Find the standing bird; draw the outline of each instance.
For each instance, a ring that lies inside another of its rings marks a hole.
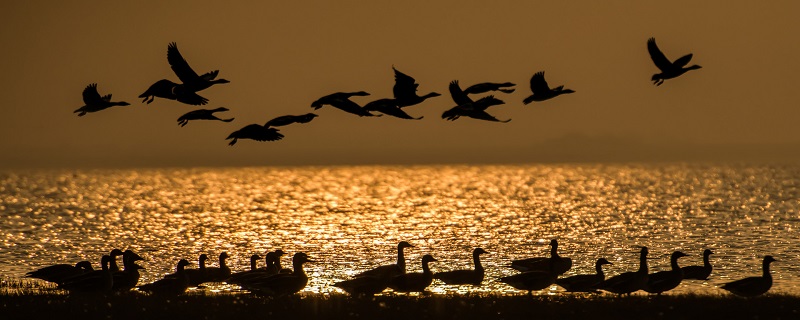
[[[143,285],[138,287],[139,291],[149,292],[153,294],[164,295],[179,295],[184,293],[189,286],[189,276],[186,272],[185,267],[189,265],[189,263],[186,259],[182,259],[177,263],[176,273],[156,281],[152,283]]]
[[[417,118],[412,117],[402,110],[398,105],[396,99],[381,99],[370,102],[365,105],[363,109],[367,111],[374,111],[378,112],[402,119],[419,120],[423,118],[422,116]]]
[[[393,94],[399,108],[401,108],[418,104],[429,98],[440,96],[441,94],[434,92],[429,93],[422,96],[417,96],[417,89],[420,84],[417,84],[415,79],[399,71],[393,67],[395,78],[395,84],[393,88]]]
[[[92,83],[83,90],[82,96],[85,105],[75,110],[73,113],[78,113],[78,116],[85,116],[87,113],[100,111],[115,106],[127,106],[131,104],[123,101],[117,102],[112,102],[111,99],[112,95],[110,94],[101,97],[97,90],[97,83]]]
[[[445,283],[451,285],[459,285],[470,284],[474,286],[480,286],[484,278],[484,269],[480,261],[480,254],[488,254],[488,252],[481,248],[475,248],[472,253],[474,266],[473,270],[466,269],[464,270],[456,270],[436,273],[434,278],[442,280]]]
[[[700,69],[702,67],[698,65],[694,65],[684,68],[690,61],[693,55],[690,53],[672,62],[666,57],[658,47],[654,38],[650,38],[647,42],[647,48],[651,58],[656,66],[660,69],[661,73],[654,74],[651,79],[655,85],[659,86],[667,79],[675,78],[685,73],[690,70]]]
[[[488,96],[475,101],[468,97],[460,87],[457,80],[450,82],[449,89],[453,101],[458,105],[442,113],[442,118],[448,120],[453,121],[462,116],[464,116],[476,119],[497,122],[507,123],[512,119],[504,120],[499,120],[485,111],[489,107],[496,105],[505,104],[502,100],[497,99],[493,96]]]
[[[219,72],[218,70],[211,71],[202,75],[198,75],[188,64],[179,51],[175,42],[168,44],[167,59],[172,69],[182,83],[173,88],[173,92],[177,95],[188,94],[203,90],[215,84],[229,83],[230,81],[223,79],[216,79]]]
[[[526,290],[529,296],[533,290],[541,290],[549,287],[556,282],[558,274],[555,272],[556,266],[556,260],[551,259],[549,262],[550,268],[546,271],[537,270],[524,272],[519,274],[500,278],[500,281],[509,285],[519,290]]]
[[[508,89],[504,89],[502,88],[515,86],[515,84],[510,82],[500,83],[485,82],[483,83],[479,83],[471,86],[464,90],[464,93],[469,94],[478,94],[485,93],[491,91],[499,91],[505,93],[512,93],[516,90],[514,88]]]
[[[293,294],[302,290],[308,284],[308,277],[304,271],[303,264],[309,262],[313,262],[305,253],[299,252],[294,255],[292,260],[293,266],[293,272],[288,274],[284,273],[278,274],[272,276],[257,278],[243,283],[242,287],[252,292],[274,296],[281,296]]]
[[[619,295],[631,293],[645,288],[648,282],[648,276],[647,255],[649,251],[647,247],[641,247],[639,262],[639,269],[635,272],[626,272],[613,277],[604,281],[599,287],[599,288]]]
[[[136,261],[143,260],[143,258],[131,250],[126,250],[123,254],[123,262],[124,270],[120,271],[112,272],[113,280],[113,285],[112,290],[117,291],[128,291],[136,287],[140,277],[139,270],[144,268],[135,263]]]
[[[263,127],[273,127],[284,126],[289,125],[295,123],[307,123],[311,121],[319,115],[312,113],[308,113],[303,115],[290,115],[280,116],[272,119],[267,122]]]
[[[59,288],[68,290],[71,293],[106,293],[110,292],[113,286],[113,277],[111,272],[109,269],[110,256],[106,255],[102,255],[101,261],[102,269],[84,273],[64,280],[64,283],[59,284]]]
[[[423,273],[405,273],[397,276],[391,279],[389,285],[390,288],[397,292],[424,292],[427,287],[432,283],[433,278],[433,274],[429,267],[429,263],[438,261],[429,254],[425,254],[422,259],[422,265]]]
[[[90,261],[80,261],[74,265],[64,264],[58,264],[45,267],[26,273],[25,277],[31,278],[35,278],[58,284],[62,283],[66,279],[88,272],[93,271]]]
[[[551,247],[550,253],[551,257],[537,257],[512,261],[511,268],[522,272],[538,270],[539,271],[549,271],[551,266],[551,259],[554,263],[554,271],[558,274],[562,274],[566,272],[572,267],[572,258],[562,257],[558,254],[558,243],[556,239],[552,239],[549,243]]]
[[[350,97],[355,96],[366,96],[370,94],[363,91],[357,92],[339,92],[327,95],[320,98],[312,103],[310,106],[316,110],[320,109],[324,105],[330,105],[343,111],[363,117],[364,116],[377,116],[365,110],[358,104],[350,100]]]
[[[769,267],[771,262],[777,261],[772,256],[766,255],[763,260],[762,267],[763,275],[760,277],[750,277],[723,284],[720,288],[721,288],[739,296],[752,297],[766,293],[771,287],[773,282]]]
[[[166,79],[162,79],[152,85],[143,93],[138,98],[143,98],[143,102],[150,104],[157,97],[174,100],[176,100],[185,104],[194,105],[206,105],[209,100],[192,92],[188,92],[184,90],[180,92],[176,92],[175,88],[179,85],[178,84]]]
[[[203,282],[221,282],[225,280],[230,277],[231,273],[231,269],[226,265],[226,260],[229,256],[226,252],[222,252],[219,256],[219,267],[206,267]]]
[[[556,280],[556,284],[562,287],[569,292],[596,292],[599,285],[606,279],[602,267],[604,265],[612,265],[606,258],[599,258],[595,264],[596,274],[588,274],[576,275]]]
[[[401,274],[405,274],[405,267],[406,267],[404,255],[404,248],[414,247],[405,241],[401,241],[397,247],[397,260],[396,264],[392,264],[380,266],[360,273],[355,275],[354,277],[360,277],[369,276],[383,278],[392,278]]]
[[[533,75],[530,81],[530,87],[533,94],[522,101],[526,105],[536,101],[538,102],[547,100],[563,94],[573,93],[576,91],[569,89],[564,89],[563,85],[551,89],[548,85],[544,77],[544,71],[540,71]]]
[[[714,252],[709,249],[705,249],[703,253],[703,266],[686,266],[681,268],[684,274],[684,279],[708,280],[708,278],[712,271],[712,267],[709,260],[709,256]]]
[[[647,285],[644,290],[649,293],[655,293],[658,295],[666,291],[672,290],[680,284],[684,277],[682,269],[678,264],[678,259],[681,257],[687,256],[684,252],[676,251],[671,254],[670,262],[671,264],[671,270],[657,272],[649,275]]]
[[[273,128],[267,128],[261,125],[257,124],[251,124],[231,133],[225,140],[233,140],[228,144],[231,146],[235,145],[238,139],[251,139],[257,141],[275,141],[280,140],[285,136],[277,131],[280,130]]]
[[[230,122],[234,120],[234,118],[226,119],[221,119],[213,115],[213,113],[218,112],[225,111],[229,111],[229,109],[222,107],[214,109],[201,109],[188,112],[181,116],[177,120],[178,124],[182,127],[186,125],[191,120],[216,120],[226,122]]]

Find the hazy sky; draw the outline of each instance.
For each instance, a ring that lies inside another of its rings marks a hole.
[[[706,157],[726,159],[713,146],[735,146],[731,160],[746,154],[793,156],[800,144],[800,43],[798,39],[800,2],[794,1],[400,1],[3,1],[0,5],[0,38],[3,50],[0,107],[0,168],[145,166],[457,163],[628,160],[681,160]],[[283,127],[283,141],[261,143],[243,139],[231,148],[224,139],[229,133],[251,123],[263,123],[278,115],[311,113],[310,102],[331,92],[365,90],[373,95],[353,98],[360,103],[392,96],[393,66],[417,79],[420,93],[435,91],[444,95],[405,109],[410,115],[426,117],[418,122],[389,117],[361,118],[327,106],[314,112],[320,116],[310,123]],[[201,92],[211,103],[203,108],[227,107],[236,120],[230,123],[198,121],[179,128],[176,118],[197,108],[161,98],[146,106],[136,97],[154,82],[163,78],[178,81],[166,60],[167,44],[174,41],[197,73],[220,69],[220,77],[232,81]],[[449,82],[456,79],[464,86],[485,81],[518,83],[517,93],[496,95],[507,103],[489,110],[500,119],[513,118],[507,125],[464,118],[451,122],[443,120],[440,113],[454,105],[446,89]],[[700,68],[656,87],[648,80],[657,70],[647,54],[646,39],[653,36],[670,60],[691,52]],[[531,74],[544,70],[551,86],[562,84],[578,92],[545,102],[524,106]],[[81,91],[95,81],[101,93],[133,104],[78,117],[71,112],[82,105]]]

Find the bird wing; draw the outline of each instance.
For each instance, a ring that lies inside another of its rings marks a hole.
[[[265,128],[258,133],[260,134],[255,135],[255,136],[254,140],[259,141],[275,141],[280,140],[285,136],[280,133],[279,133],[277,129],[273,128]]]
[[[467,116],[476,119],[491,121],[498,122],[509,122],[510,120],[511,119],[505,120],[500,120],[482,110],[475,110],[468,113]]]
[[[535,73],[532,77],[530,81],[530,87],[532,91],[532,92],[536,93],[537,92],[545,92],[550,91],[550,89],[544,77],[544,71],[540,71],[540,72]]]
[[[669,70],[674,66],[661,51],[658,47],[656,43],[654,38],[650,38],[647,42],[648,51],[654,63],[660,70],[665,71]]]
[[[208,101],[209,100],[193,92],[189,92],[187,93],[183,93],[179,94],[176,96],[176,100],[182,103],[188,104],[191,105],[203,105],[207,104]]]
[[[393,93],[396,99],[404,99],[408,97],[412,97],[416,96],[418,84],[415,83],[415,79],[399,71],[393,67],[395,75],[395,84],[393,88]]]
[[[459,85],[458,80],[454,80],[449,84],[449,89],[451,96],[453,100],[457,105],[461,105],[473,103],[472,99],[469,98],[465,92],[461,89]]]
[[[674,61],[673,66],[677,67],[679,68],[684,66],[690,62],[693,56],[694,55],[690,53]]]
[[[184,59],[179,51],[175,42],[173,42],[168,45],[167,59],[172,69],[180,80],[184,83],[189,83],[196,80],[199,76],[189,65],[185,59]]]
[[[104,96],[102,96],[102,100],[107,101],[105,102],[110,102],[111,100],[112,94],[108,94]]]
[[[84,103],[87,105],[95,105],[103,103],[103,99],[100,95],[97,90],[97,83],[92,83],[84,89],[82,94]]]
[[[404,119],[421,119],[421,117],[419,118],[415,118],[411,116],[401,109],[399,107],[390,105],[383,105],[380,109],[376,110],[378,111],[388,115]]]
[[[217,76],[219,72],[219,70],[214,70],[201,75],[200,77],[205,80],[208,81],[214,80]]]

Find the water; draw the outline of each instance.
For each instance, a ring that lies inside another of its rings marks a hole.
[[[395,260],[397,242],[405,240],[416,246],[406,250],[408,272],[419,271],[421,255],[430,253],[440,261],[431,264],[433,272],[472,267],[470,251],[480,246],[492,254],[482,256],[487,273],[483,288],[453,287],[434,282],[431,292],[465,292],[520,293],[495,279],[516,272],[505,267],[513,259],[547,255],[549,239],[558,238],[561,255],[573,258],[574,266],[567,274],[592,273],[594,260],[604,256],[615,265],[606,267],[607,276],[637,269],[638,245],[649,246],[651,271],[669,269],[668,254],[677,249],[692,255],[680,260],[682,265],[700,264],[702,250],[709,247],[717,253],[711,256],[715,269],[709,282],[685,282],[675,292],[719,293],[716,284],[760,273],[762,255],[770,254],[780,261],[773,263],[774,291],[800,294],[800,267],[798,242],[800,166],[728,165],[532,165],[510,166],[395,166],[271,168],[24,171],[0,173],[0,276],[15,279],[40,266],[89,260],[94,262],[113,248],[132,249],[147,259],[140,283],[150,282],[173,270],[180,257],[196,262],[198,254],[208,253],[214,266],[221,251],[231,254],[228,264],[234,271],[248,269],[250,255],[280,249],[290,253],[305,251],[317,262],[305,266],[311,279],[305,292],[341,292],[330,285],[350,275]],[[213,291],[235,289],[227,285],[210,286]],[[290,265],[290,258],[284,256],[283,265]]]

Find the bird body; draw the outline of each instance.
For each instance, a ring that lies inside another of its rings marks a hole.
[[[634,272],[626,272],[613,277],[604,281],[599,287],[604,290],[620,295],[624,294],[628,294],[645,288],[648,282],[648,275],[647,258],[648,250],[646,246],[641,248],[639,262],[639,269]]]
[[[307,123],[313,120],[317,115],[313,113],[308,113],[303,115],[290,115],[280,116],[272,119],[267,122],[263,127],[273,127],[284,126],[295,123]]]
[[[268,128],[258,124],[251,124],[231,133],[225,140],[233,140],[228,144],[231,146],[235,145],[239,139],[251,139],[257,141],[275,141],[280,140],[285,136],[280,133],[278,129],[272,128]]]
[[[113,286],[113,277],[111,272],[109,269],[110,256],[104,255],[101,260],[102,269],[84,273],[66,279],[61,283],[59,284],[59,288],[68,290],[71,293],[94,294],[102,294],[110,292]]]
[[[566,272],[572,267],[572,258],[562,257],[558,254],[558,240],[552,239],[549,244],[551,247],[550,253],[552,257],[537,257],[512,261],[511,268],[522,272],[533,271],[550,271],[551,265],[551,259],[554,263],[554,271],[558,274],[562,274]]]
[[[479,83],[471,86],[464,90],[464,93],[469,94],[478,94],[485,93],[491,91],[499,91],[505,93],[512,93],[516,90],[514,88],[508,89],[503,88],[515,86],[515,84],[510,82],[500,83],[485,82],[483,83]]]
[[[213,115],[213,113],[224,111],[229,111],[229,109],[222,107],[212,109],[201,109],[188,112],[181,116],[177,120],[178,124],[182,127],[186,125],[189,121],[194,120],[216,120],[224,122],[230,122],[234,120],[234,118],[224,119],[219,118]]]
[[[143,98],[142,102],[149,104],[157,97],[173,100],[186,104],[193,105],[206,105],[209,100],[193,92],[188,92],[184,90],[177,92],[176,91],[178,84],[166,79],[163,79],[156,82],[152,85],[143,93],[138,98]]]
[[[556,280],[556,284],[562,287],[569,292],[596,292],[599,285],[606,279],[603,271],[602,266],[608,264],[612,264],[604,258],[600,258],[596,262],[595,266],[596,274],[588,274],[576,275]]]
[[[680,284],[684,277],[682,269],[678,264],[678,259],[687,255],[679,251],[676,251],[672,253],[670,260],[671,266],[671,270],[658,272],[648,275],[648,279],[647,286],[645,286],[644,290],[649,293],[654,293],[659,295],[666,291],[672,290]]]
[[[219,267],[205,267],[205,272],[203,276],[203,282],[222,282],[229,278],[231,274],[231,269],[226,265],[226,260],[229,256],[226,252],[222,252],[219,256]]]
[[[396,68],[392,67],[395,75],[395,84],[393,87],[393,91],[394,97],[399,108],[401,108],[421,103],[426,100],[433,97],[440,96],[441,94],[433,92],[420,96],[417,93],[418,84],[417,84],[415,79],[397,70]]]
[[[764,294],[771,288],[773,281],[770,271],[770,263],[776,261],[773,257],[768,255],[764,257],[762,265],[762,271],[763,273],[761,277],[750,277],[726,283],[719,287],[739,296],[750,297],[758,296]]]
[[[357,92],[337,92],[320,98],[312,103],[311,105],[315,110],[320,108],[326,104],[346,112],[357,115],[361,117],[366,116],[377,116],[369,112],[359,105],[351,100],[350,97],[355,96],[365,96],[370,94],[363,91]]]
[[[373,276],[363,276],[334,283],[334,286],[340,288],[352,296],[364,295],[370,296],[381,292],[387,288],[389,284],[390,278]]]
[[[713,268],[709,260],[709,256],[714,252],[709,249],[705,249],[703,253],[703,266],[686,266],[681,268],[684,274],[684,279],[707,280],[711,273]]]
[[[429,254],[422,257],[422,266],[423,272],[419,273],[406,273],[393,277],[389,282],[389,288],[390,288],[397,292],[422,292],[433,282],[433,274],[429,267],[429,263],[438,261]]]
[[[241,284],[243,287],[251,292],[273,296],[281,296],[293,294],[302,290],[308,284],[308,277],[304,271],[303,264],[307,262],[312,262],[305,253],[300,252],[295,254],[292,259],[293,265],[293,272],[289,274],[278,274],[268,277],[261,278]]]
[[[507,123],[512,119],[504,120],[499,120],[485,111],[489,107],[496,105],[504,104],[504,102],[491,95],[475,101],[468,97],[460,87],[458,81],[455,80],[450,83],[449,88],[450,93],[453,100],[456,104],[456,106],[446,111],[442,114],[442,118],[448,120],[453,121],[462,116],[464,116],[476,119],[497,122]]]
[[[434,275],[434,279],[440,279],[445,283],[451,285],[461,285],[470,284],[474,286],[480,286],[484,278],[485,271],[480,261],[480,254],[489,254],[483,248],[475,248],[472,254],[473,256],[474,270],[465,269],[467,270],[456,270],[444,272],[439,272]]]
[[[405,273],[405,266],[404,249],[410,247],[414,247],[405,241],[401,241],[397,247],[397,260],[396,264],[385,265],[374,268],[370,270],[364,271],[360,273],[355,275],[354,277],[359,277],[368,276],[381,278],[388,279]]]
[[[106,95],[101,97],[97,90],[97,83],[92,83],[85,88],[82,94],[84,105],[73,112],[74,113],[78,113],[78,116],[83,116],[88,113],[100,111],[115,106],[127,106],[131,104],[123,101],[117,102],[111,102],[111,94]]]
[[[664,80],[675,78],[691,70],[701,69],[702,67],[698,65],[693,65],[688,67],[684,67],[691,61],[693,55],[690,53],[672,62],[668,59],[658,47],[654,38],[650,38],[647,42],[647,48],[651,58],[656,66],[660,69],[661,72],[653,75],[650,80],[657,86],[663,84]]]
[[[35,278],[58,284],[62,283],[66,279],[88,272],[93,271],[90,261],[80,261],[74,265],[64,264],[58,264],[45,267],[26,273],[25,277],[31,278]]]
[[[188,94],[203,90],[215,84],[228,83],[230,81],[223,79],[216,79],[219,71],[215,70],[199,76],[189,65],[187,61],[183,57],[177,47],[177,43],[173,42],[168,45],[167,55],[167,59],[171,67],[174,72],[182,82],[171,90],[177,95]]]
[[[183,294],[189,286],[190,281],[189,276],[185,271],[185,266],[189,265],[189,261],[182,259],[177,263],[176,273],[156,281],[152,283],[143,285],[138,287],[139,291],[149,292],[153,294],[173,296]]]
[[[366,104],[363,109],[367,111],[374,111],[378,112],[402,119],[419,120],[423,118],[422,116],[417,118],[411,116],[401,109],[398,105],[396,100],[387,98],[373,101]]]
[[[562,85],[551,89],[544,78],[544,71],[540,71],[533,75],[530,81],[530,87],[533,94],[523,100],[523,103],[527,105],[534,101],[539,102],[547,100],[563,94],[573,93],[576,91],[569,89],[564,89]]]
[[[115,272],[112,272],[113,280],[113,285],[112,290],[117,291],[127,291],[136,287],[140,277],[139,269],[145,269],[134,262],[144,259],[142,257],[130,250],[126,250],[123,254],[123,264],[124,270]]]

